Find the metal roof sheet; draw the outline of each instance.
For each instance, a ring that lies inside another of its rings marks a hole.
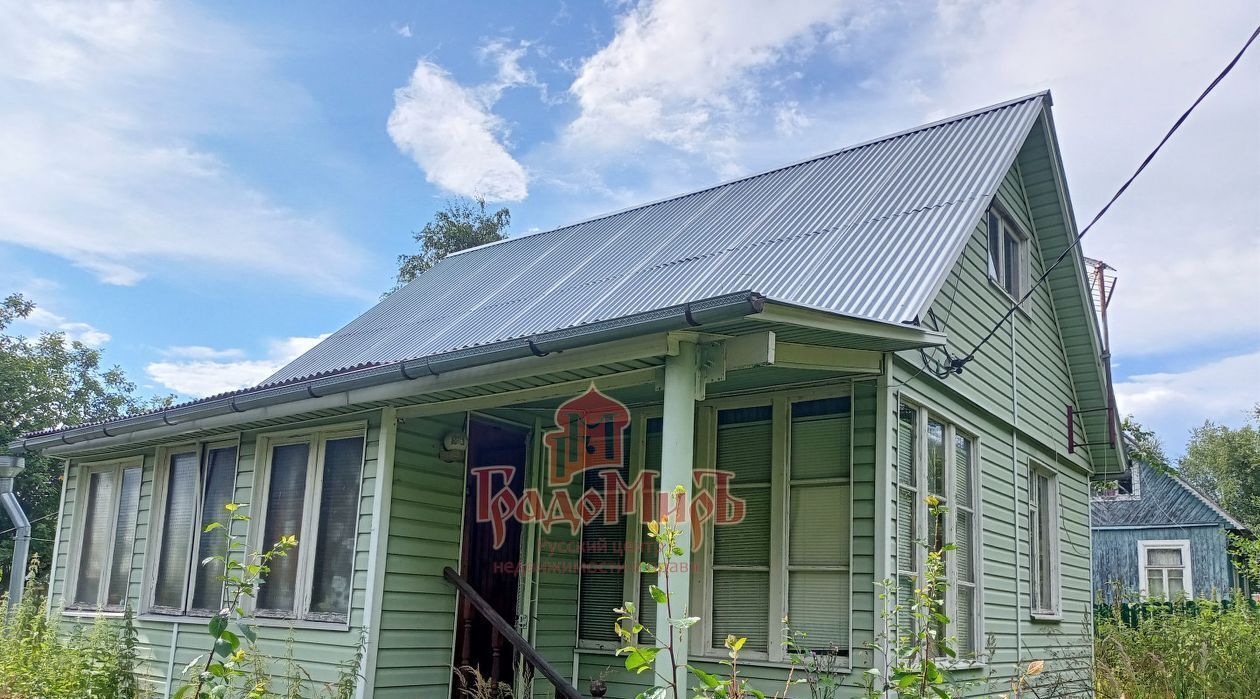
[[[812,307],[852,317],[894,323],[912,323],[932,299],[1050,96],[1040,93],[843,149],[778,169],[553,230],[512,239],[448,257],[271,376],[266,384],[356,365],[400,361],[607,320],[753,288],[772,300]]]

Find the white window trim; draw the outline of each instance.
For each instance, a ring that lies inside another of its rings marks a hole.
[[[1148,589],[1147,574],[1148,569],[1147,560],[1147,550],[1152,549],[1180,549],[1182,554],[1185,595],[1188,599],[1193,599],[1194,595],[1190,541],[1184,540],[1145,540],[1137,542],[1140,593],[1143,598],[1149,598],[1150,594]]]
[[[781,409],[790,421],[790,405],[794,402],[834,398],[850,398],[850,478],[827,480],[849,485],[850,514],[849,561],[843,571],[849,574],[848,656],[837,665],[840,670],[851,667],[853,652],[853,523],[852,450],[854,425],[851,384],[792,389],[715,398],[697,403],[694,462],[697,468],[714,469],[716,464],[716,423],[718,410],[723,410],[770,405],[776,420]],[[706,660],[727,659],[727,649],[712,647],[712,602],[711,585],[713,526],[711,520],[706,528],[700,549],[692,552],[691,609],[703,610],[701,621],[688,632],[689,653]],[[771,592],[768,619],[768,652],[741,652],[741,661],[756,665],[779,667],[789,664],[786,652],[778,641],[782,635],[782,620],[787,610],[786,542],[782,547],[771,547]],[[638,547],[646,540],[641,511],[628,522],[623,594],[641,609]],[[629,475],[631,484],[644,471],[646,460],[647,420],[663,417],[661,405],[632,410],[632,431]],[[790,466],[790,430],[775,431],[771,459],[784,467],[772,469],[771,495],[789,496],[787,470]],[[771,541],[786,541],[788,509],[784,502],[781,516],[771,520]],[[579,638],[576,645],[578,651],[604,651],[617,649],[618,643]],[[774,570],[781,570],[781,581],[776,588]],[[783,564],[776,569],[774,560],[777,551]],[[645,624],[654,625],[656,619],[646,619]]]
[[[1026,232],[1004,206],[995,200],[985,214],[984,224],[985,232],[986,266],[989,279],[1004,295],[1016,302],[1028,291],[1030,283],[1031,236]],[[1005,247],[1001,244],[1004,238],[1003,233],[1008,230],[1011,232],[1017,243],[1018,253],[1017,288],[1014,294],[1005,288],[1001,275],[1008,262],[1005,258]],[[1001,268],[994,268],[993,253],[988,228],[988,221],[990,213],[996,213],[1000,224],[998,257],[1001,263]]]
[[[791,405],[796,402],[835,398],[850,398],[850,434],[849,477],[828,479],[828,484],[849,485],[849,561],[842,571],[849,575],[849,609],[847,654],[836,662],[838,670],[851,668],[853,655],[852,631],[853,607],[852,603],[853,515],[852,461],[853,397],[851,384],[840,387],[824,387],[808,390],[769,392],[711,400],[701,403],[702,416],[697,421],[697,465],[707,469],[716,469],[717,411],[770,405],[775,428],[772,432],[771,504],[778,507],[778,516],[771,517],[771,557],[769,563],[769,608],[767,616],[767,652],[742,650],[741,659],[778,666],[788,663],[787,651],[779,641],[782,637],[783,618],[787,615],[788,599],[787,592],[789,571],[787,563],[790,481]],[[728,658],[728,650],[712,645],[712,586],[714,525],[711,519],[707,524],[701,550],[693,555],[693,562],[700,560],[699,570],[693,573],[692,608],[703,610],[700,621],[691,634],[691,652],[705,659],[719,661]]]
[[[258,619],[304,623],[327,628],[348,629],[354,610],[354,570],[351,571],[347,615],[310,612],[315,551],[322,491],[325,444],[331,440],[358,437],[363,438],[363,450],[360,465],[356,500],[361,504],[368,447],[367,422],[350,423],[264,434],[257,438],[252,502],[257,504],[256,511],[252,512],[248,539],[253,550],[269,550],[274,542],[263,542],[267,515],[265,508],[269,494],[273,447],[288,444],[309,443],[303,511],[301,530],[296,533],[298,542],[298,561],[295,579],[295,604],[292,612],[259,608],[254,598],[249,601],[250,609]],[[356,520],[356,535],[360,532]]]
[[[165,619],[177,619],[182,618],[203,619],[213,614],[212,610],[194,610],[189,608],[197,577],[204,571],[197,557],[200,546],[205,489],[204,472],[206,455],[211,449],[236,448],[236,457],[233,467],[234,490],[240,466],[240,434],[235,438],[206,442],[191,442],[164,446],[158,449],[154,473],[153,495],[151,499],[149,532],[153,532],[147,543],[142,598],[142,615]],[[157,577],[159,573],[163,537],[165,533],[166,504],[169,486],[171,455],[195,452],[197,461],[193,523],[193,536],[186,560],[188,571],[180,608],[159,606],[155,602]]]
[[[1028,472],[1029,478],[1028,484],[1029,542],[1028,548],[1029,562],[1029,611],[1032,619],[1043,621],[1061,621],[1063,617],[1061,579],[1061,523],[1062,513],[1057,472],[1037,462],[1029,462]],[[1047,539],[1050,545],[1051,593],[1050,606],[1044,606],[1045,600],[1037,600],[1040,606],[1036,607],[1032,604],[1033,591],[1040,581],[1036,577],[1037,566],[1036,561],[1040,544],[1033,535],[1032,522],[1033,503],[1032,486],[1037,476],[1046,476],[1050,491],[1047,499],[1052,513],[1050,520],[1050,529]]]
[[[982,667],[986,661],[984,641],[985,637],[984,620],[983,519],[982,512],[983,492],[981,468],[982,441],[978,431],[950,411],[928,406],[928,402],[907,391],[902,391],[897,411],[902,403],[916,410],[914,467],[916,483],[913,487],[897,483],[897,492],[904,488],[915,492],[915,564],[916,586],[922,586],[926,572],[926,555],[919,555],[920,542],[926,542],[928,535],[928,508],[924,499],[928,491],[927,455],[928,451],[927,428],[929,420],[933,418],[944,425],[946,505],[946,542],[957,542],[956,489],[957,485],[955,436],[960,435],[970,440],[972,445],[971,465],[973,535],[971,565],[974,579],[970,584],[973,590],[972,626],[973,632],[973,649],[958,649],[960,655],[966,652],[974,653],[974,657],[951,659],[945,664],[955,668]],[[957,594],[948,595],[946,613],[950,620],[946,636],[957,638]],[[946,556],[946,571],[949,591],[959,588],[956,551],[954,556]],[[899,471],[896,462],[889,465],[895,476]],[[900,428],[901,422],[898,414],[895,424]],[[905,570],[898,564],[898,571]]]
[[[73,538],[64,588],[64,615],[69,616],[94,616],[102,612],[107,616],[122,615],[130,598],[130,589],[123,606],[102,604],[95,608],[89,608],[75,601],[78,596],[78,575],[87,523],[86,511],[90,490],[91,473],[114,470],[116,487],[110,506],[110,526],[103,574],[99,583],[98,599],[107,600],[112,565],[123,472],[130,468],[141,468],[141,493],[143,489],[143,469],[144,457],[140,455],[116,459],[78,464],[76,476],[75,511],[75,521],[72,533]],[[129,569],[129,577],[134,574],[135,545],[133,540],[132,558],[134,563]],[[137,499],[137,526],[139,522],[139,493]]]

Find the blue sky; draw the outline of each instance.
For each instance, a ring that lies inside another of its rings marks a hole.
[[[41,305],[20,331],[62,330],[102,348],[149,392],[193,397],[253,382],[365,309],[390,285],[396,255],[412,250],[411,236],[451,194],[482,194],[511,208],[516,235],[698,187],[1049,87],[1078,217],[1090,216],[1243,41],[1260,16],[1247,2],[939,2],[642,0],[638,2],[424,3],[7,3],[0,7],[0,265],[0,291],[21,290]],[[1189,428],[1206,417],[1237,424],[1260,392],[1260,59],[1249,55],[1084,245],[1087,253],[1116,266],[1121,277],[1112,309],[1117,389],[1123,408],[1156,428],[1177,454]]]

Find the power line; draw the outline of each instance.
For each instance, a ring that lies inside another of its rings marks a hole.
[[[1054,262],[1004,315],[994,324],[980,341],[965,355],[955,358],[949,358],[947,373],[961,373],[965,365],[973,360],[977,352],[995,335],[998,330],[1067,257],[1089,231],[1108,211],[1152,161],[1162,148],[1199,105],[1234,68],[1248,49],[1260,34],[1260,26],[1257,26],[1240,50],[1181,116],[1176,121],[1164,136],[1133,173],[1063,251]]]

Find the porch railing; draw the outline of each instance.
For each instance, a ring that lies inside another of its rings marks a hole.
[[[578,689],[568,682],[560,672],[540,654],[538,650],[516,631],[512,624],[505,620],[469,583],[450,567],[445,567],[443,572],[444,578],[458,589],[466,601],[470,603],[491,625],[495,632],[507,640],[527,663],[550,682],[555,689],[557,697],[561,699],[585,699]]]

